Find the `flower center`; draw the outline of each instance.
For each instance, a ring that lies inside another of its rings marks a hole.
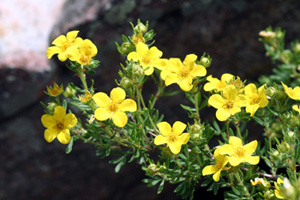
[[[115,112],[118,110],[118,105],[117,104],[112,102],[109,106],[109,108],[108,108],[110,112],[114,113]]]
[[[232,109],[234,104],[234,102],[230,100],[227,100],[223,107],[226,109]]]
[[[151,59],[149,55],[149,53],[145,53],[147,54],[141,59],[141,62],[145,64],[145,65],[149,65],[151,63]]]
[[[260,98],[257,94],[255,97],[254,95],[251,99],[250,104],[258,104],[260,102]]]
[[[61,47],[63,51],[66,51],[67,48],[70,47],[70,42],[68,41],[64,41],[66,42],[63,42]]]
[[[241,147],[237,147],[239,148],[236,148],[235,152],[238,157],[243,157],[245,152],[243,148]]]
[[[168,137],[169,142],[172,143],[176,141],[177,140],[177,136],[172,133],[171,133]]]
[[[85,65],[89,64],[91,62],[91,58],[89,56],[85,55],[81,55],[80,58],[80,62]]]
[[[181,69],[179,73],[179,75],[181,78],[182,79],[186,78],[189,74],[188,70],[184,68],[185,69]]]
[[[61,131],[62,130],[64,129],[64,125],[63,122],[60,121],[56,123],[56,126],[57,130]]]

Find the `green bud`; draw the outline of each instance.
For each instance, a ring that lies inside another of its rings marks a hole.
[[[200,64],[202,65],[206,68],[210,67],[212,61],[212,57],[211,59],[208,55],[208,57],[202,56],[200,60]]]
[[[271,97],[273,97],[275,95],[276,91],[277,90],[273,87],[268,87],[266,90],[266,96]]]
[[[138,33],[141,33],[139,32],[144,33],[147,31],[147,27],[142,23],[140,22],[134,27],[134,31]]]
[[[120,48],[120,53],[124,55],[125,54],[126,55],[132,51],[134,47],[131,43],[127,42],[126,42],[122,43],[122,44]]]
[[[142,76],[144,73],[143,68],[139,65],[133,65],[132,67],[132,71],[133,75],[137,76],[138,77]]]
[[[132,86],[133,85],[131,80],[128,78],[124,76],[121,80],[120,83],[121,87],[122,87],[126,89]]]
[[[71,97],[75,96],[76,92],[77,91],[73,88],[69,86],[68,85],[63,94],[63,95],[68,98],[73,98]]]
[[[283,142],[278,145],[277,146],[278,151],[282,153],[289,153],[290,151],[290,145],[288,143],[284,142]]]
[[[282,159],[282,155],[278,152],[280,151],[273,151],[270,156],[272,160],[273,160],[277,161]]]
[[[274,193],[269,190],[265,192],[264,195],[264,199],[266,200],[270,200],[275,198],[275,197]]]
[[[300,126],[300,120],[298,116],[292,116],[290,119],[290,123],[288,123],[292,126],[290,127],[296,127]]]
[[[293,57],[292,52],[289,50],[284,50],[280,56],[280,59],[283,63],[288,64],[292,61]]]
[[[47,108],[49,112],[49,113],[53,114],[54,112],[55,107],[59,105],[55,104],[57,103],[51,102],[49,104],[48,102]]]
[[[100,61],[96,60],[92,60],[88,66],[88,68],[92,69],[96,68],[100,65]]]
[[[293,51],[296,53],[300,53],[300,43],[296,43],[293,47]]]
[[[153,164],[151,164],[147,167],[145,171],[146,171],[146,174],[152,176],[159,171],[160,168],[155,164],[151,163]]]

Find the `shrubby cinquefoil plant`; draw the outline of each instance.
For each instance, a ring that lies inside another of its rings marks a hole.
[[[132,36],[122,36],[123,42],[120,46],[117,42],[117,50],[125,57],[119,73],[120,78],[109,94],[96,90],[86,82],[86,76],[94,73],[94,69],[101,63],[95,57],[98,51],[97,46],[92,41],[78,37],[79,31],[72,31],[55,39],[47,51],[47,58],[57,55],[60,61],[70,60],[67,67],[81,79],[81,85],[77,86],[70,82],[67,87],[56,84],[47,87],[46,93],[51,100],[46,104],[42,102],[46,113],[40,118],[45,129],[44,136],[48,143],[56,139],[63,144],[67,144],[66,153],[70,153],[78,139],[95,146],[97,156],[104,157],[114,154],[119,157],[109,162],[116,165],[115,169],[116,173],[128,162],[137,162],[149,177],[143,180],[149,186],[158,185],[158,193],[162,192],[165,182],[178,185],[174,192],[184,199],[192,199],[196,187],[205,187],[216,195],[222,187],[225,199],[300,199],[300,180],[299,175],[300,151],[299,134],[300,118],[300,89],[300,41],[293,42],[290,49],[284,49],[284,32],[280,29],[267,28],[259,33],[260,39],[272,59],[277,66],[271,76],[261,76],[257,83],[248,83],[236,75],[225,73],[219,78],[212,74],[207,74],[207,69],[211,64],[212,59],[205,54],[198,56],[191,52],[186,55],[183,61],[179,58],[165,58],[161,50],[153,44],[154,30],[148,30],[148,23],[145,25],[138,20],[136,27],[132,24],[133,32]],[[175,95],[179,92],[183,92],[191,104],[182,106],[190,120],[172,122],[165,118],[155,106],[160,97]],[[148,99],[144,99],[143,88],[150,78],[156,83],[157,92]],[[215,113],[215,118],[209,119],[199,114],[210,110]],[[255,131],[248,132],[250,122],[258,127]],[[218,141],[218,145],[211,145],[212,140]],[[172,87],[174,91],[169,88],[170,84],[177,84]]]

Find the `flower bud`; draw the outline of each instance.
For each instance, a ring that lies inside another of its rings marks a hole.
[[[85,94],[80,96],[79,95],[79,100],[80,100],[82,104],[86,104],[88,102],[92,99],[92,95],[89,91],[85,91]]]
[[[275,95],[276,91],[277,90],[273,87],[268,87],[266,90],[266,96],[271,98],[272,97]]]
[[[269,200],[274,199],[275,195],[274,193],[269,190],[264,193],[264,198],[265,200]]]
[[[147,167],[145,171],[146,171],[147,175],[153,176],[155,173],[159,171],[159,167],[155,164],[151,163],[153,164],[151,164]]]
[[[119,50],[121,54],[124,54],[122,55],[130,53],[133,49],[134,47],[131,43],[127,42],[126,42],[122,43],[122,44]]]
[[[293,47],[293,51],[296,53],[300,53],[300,43],[297,42]]]
[[[288,134],[290,138],[293,138],[295,133],[293,131],[289,131]]]
[[[134,75],[138,77],[142,76],[144,73],[143,69],[140,65],[136,65],[136,64],[132,66],[132,71],[133,75]]]
[[[280,59],[283,63],[288,64],[289,64],[293,58],[292,52],[289,50],[284,50],[280,56]]]
[[[128,78],[124,76],[121,80],[120,83],[121,87],[122,87],[126,89],[132,86],[133,85],[131,80]]]
[[[69,86],[68,85],[63,94],[63,95],[68,98],[72,98],[76,93],[76,90],[73,88]]]
[[[145,33],[147,30],[147,28],[143,23],[139,22],[138,23],[134,28],[134,31],[138,33]]]
[[[211,65],[212,59],[208,56],[209,57],[202,56],[200,60],[200,64],[204,66],[206,68],[207,68]]]
[[[290,119],[290,123],[291,127],[296,127],[300,126],[300,120],[298,116],[292,116]]]
[[[278,145],[277,146],[278,151],[282,153],[289,153],[291,148],[290,149],[290,145],[288,143],[284,142],[283,142]]]
[[[54,110],[57,105],[57,104],[53,102],[49,102],[51,103],[48,103],[47,108],[49,112],[49,113],[53,114],[54,112]]]

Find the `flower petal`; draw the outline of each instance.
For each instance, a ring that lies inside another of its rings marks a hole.
[[[45,140],[49,143],[53,141],[57,136],[57,131],[54,129],[46,129],[44,132],[44,136]]]
[[[234,155],[229,157],[229,161],[230,165],[234,166],[234,167],[239,165],[239,164],[243,162],[243,161],[244,160],[239,157]]]
[[[74,127],[77,123],[77,119],[75,115],[71,113],[69,113],[65,116],[64,125],[65,127],[70,128]]]
[[[66,52],[62,52],[58,54],[58,59],[63,62],[67,60],[68,58],[68,53]]]
[[[195,65],[190,73],[193,77],[198,77],[198,76],[202,77],[206,75],[207,73],[207,71],[205,67],[201,65]]]
[[[149,54],[150,52],[151,57],[159,59],[157,58],[159,58],[163,55],[162,51],[161,51],[156,47],[154,46],[149,49]]]
[[[52,115],[48,114],[44,114],[41,118],[41,121],[44,127],[49,128],[54,127],[56,124],[56,122]]]
[[[61,35],[57,37],[52,43],[53,45],[58,46],[62,46],[65,41],[66,43],[66,36],[65,35]]]
[[[108,95],[102,92],[97,92],[99,93],[94,94],[92,98],[93,98],[94,102],[100,107],[108,107],[110,104],[111,100],[108,96]]]
[[[123,112],[115,112],[112,116],[112,120],[115,125],[119,127],[124,127],[127,123],[128,119],[127,115]]]
[[[131,99],[126,99],[119,105],[119,109],[124,112],[125,111],[135,112],[137,109],[137,105],[135,101]]]
[[[244,89],[245,95],[250,96],[254,94],[257,94],[257,89],[255,85],[256,84],[251,83],[247,85],[247,87],[246,85]]]
[[[221,108],[217,110],[216,113],[216,118],[220,121],[226,121],[231,115],[231,113],[229,111],[222,108]]]
[[[60,48],[55,46],[52,46],[48,48],[46,52],[47,58],[49,59],[55,54],[57,54],[61,52]]]
[[[178,142],[174,142],[172,143],[168,143],[168,145],[170,149],[173,154],[178,154],[181,150],[181,144]]]
[[[125,91],[121,88],[119,87],[115,87],[117,88],[112,89],[110,95],[111,100],[115,103],[120,103],[125,100],[126,95]]]
[[[226,144],[222,145],[222,146],[218,148],[220,156],[221,155],[232,155],[234,154],[234,150],[231,145],[227,144]]]
[[[166,137],[163,136],[163,135],[159,135],[155,137],[154,142],[155,145],[161,145],[167,143],[167,141]]]
[[[182,144],[186,144],[189,140],[190,136],[190,133],[184,133],[178,137],[178,142]]]
[[[157,124],[157,126],[161,134],[165,136],[169,135],[171,133],[172,129],[169,123],[165,122],[161,122]]]
[[[136,52],[132,52],[128,54],[127,59],[128,61],[132,60],[136,62],[140,60],[141,56]]]
[[[229,140],[229,144],[234,147],[242,147],[242,140],[239,138],[235,136],[230,136]]]
[[[136,51],[140,56],[144,56],[148,51],[149,49],[147,45],[142,42],[139,42],[136,46]]]
[[[225,99],[220,95],[219,94],[215,94],[211,96],[210,96],[208,100],[208,104],[212,106],[217,109],[222,108],[225,103]]]
[[[95,118],[100,121],[104,121],[110,118],[111,118],[112,113],[111,113],[105,108],[97,108],[95,111]]]
[[[60,143],[64,144],[68,144],[70,142],[71,138],[69,129],[64,129],[58,133],[57,138],[58,139]]]
[[[260,160],[259,156],[255,156],[245,155],[244,158],[244,162],[248,162],[249,164],[254,165],[258,164]]]
[[[54,111],[54,115],[53,116],[55,120],[59,121],[63,121],[65,117],[66,113],[66,110],[61,106],[56,106]]]
[[[221,172],[221,170],[218,170],[215,174],[214,172],[213,179],[216,183],[217,182],[220,180]]]
[[[183,91],[190,91],[193,87],[192,83],[192,79],[188,78],[184,79],[180,81],[177,81],[177,83]]]
[[[209,165],[207,166],[202,170],[202,174],[203,176],[212,174],[216,172],[217,172],[217,168],[213,165]]]
[[[80,44],[79,49],[80,53],[87,56],[92,57],[94,57],[97,53],[97,48],[94,43],[91,40],[87,39],[86,39]]]
[[[254,153],[256,149],[258,144],[257,140],[255,140],[243,146],[243,148],[245,152],[245,153],[250,154]]]
[[[66,37],[69,42],[73,42],[77,36],[79,32],[80,31],[75,30],[73,31],[71,31],[67,33]]]
[[[180,135],[182,132],[183,134],[183,132],[187,126],[187,125],[179,121],[177,121],[173,124],[172,129],[173,133],[177,135]]]

